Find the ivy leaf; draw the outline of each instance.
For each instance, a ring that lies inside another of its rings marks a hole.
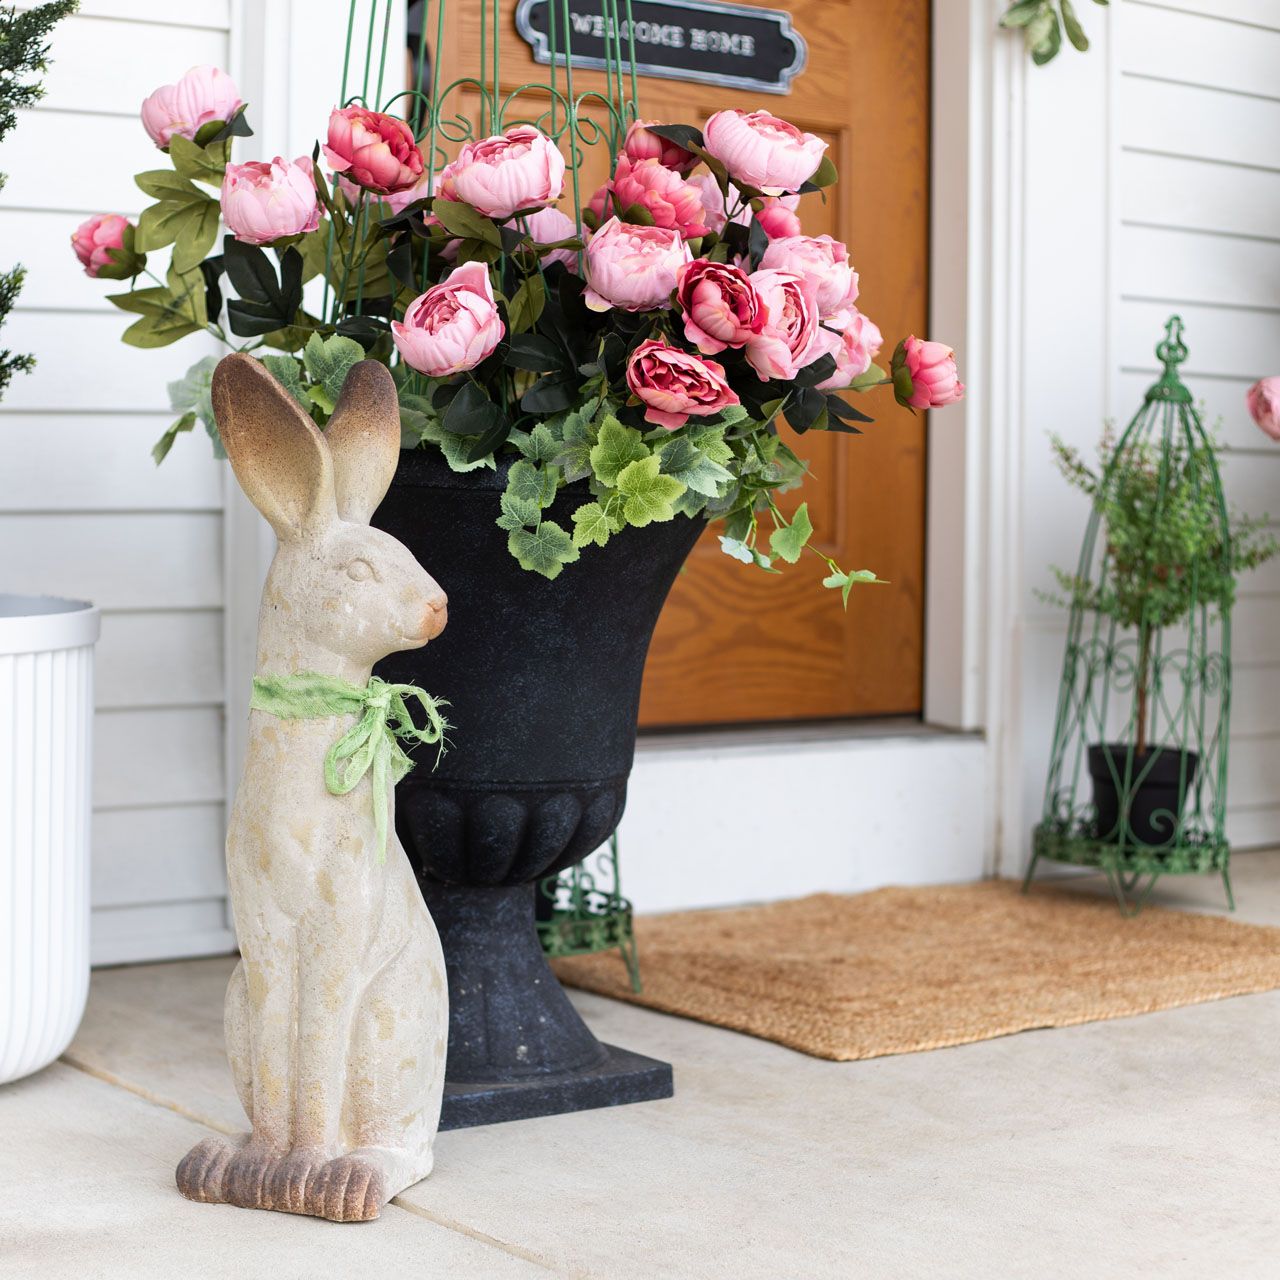
[[[536,503],[539,509],[549,506],[554,501],[557,485],[558,475],[554,468],[539,468],[529,461],[522,459],[512,464],[508,477],[507,492],[519,499]]]
[[[772,563],[769,557],[750,547],[744,542],[736,538],[721,535],[719,539],[722,551],[731,557],[747,565],[754,565],[772,573],[780,572],[772,567]]]
[[[318,333],[313,333],[303,351],[303,360],[308,374],[314,384],[309,390],[310,397],[327,413],[332,413],[348,373],[353,365],[364,358],[364,350],[358,342],[336,334],[322,340]]]
[[[437,417],[423,417],[419,429],[419,438],[430,442],[439,447],[452,471],[459,473],[465,473],[484,467],[495,469],[496,465],[491,453],[478,457],[469,456],[475,442],[472,438],[455,435],[445,430]],[[402,407],[402,439],[404,432],[404,411]]]
[[[560,467],[567,484],[582,479],[592,474],[591,454],[597,442],[597,436],[591,423],[580,413],[568,415],[564,423],[562,447],[553,461]]]
[[[546,424],[539,424],[525,438],[516,440],[517,445],[524,458],[536,463],[554,463],[560,451],[560,443]]]
[[[538,573],[553,581],[565,566],[578,560],[581,554],[569,534],[554,521],[543,521],[535,530],[520,529],[510,532],[507,548],[524,569]]]
[[[687,436],[676,436],[660,448],[661,468],[663,472],[676,478],[687,488],[711,498],[719,497],[722,491],[721,486],[732,481],[732,474],[725,468],[707,456]]]
[[[611,414],[603,420],[598,431],[597,442],[590,450],[589,459],[593,472],[599,481],[609,487],[616,487],[619,476],[623,469],[632,463],[646,459],[651,456],[638,430],[623,425]],[[658,461],[655,457],[653,470],[657,471]]]
[[[515,495],[508,490],[500,496],[501,514],[496,521],[498,527],[511,531],[528,527],[532,528],[537,526],[540,520],[541,508],[538,502]]]
[[[211,386],[213,374],[218,362],[218,356],[206,356],[191,366],[181,378],[166,385],[172,410],[180,412],[190,410],[204,426],[212,442],[216,457],[225,457],[213,410],[211,395]]]
[[[880,583],[881,581],[875,572],[870,570],[862,570],[849,572],[834,571],[823,580],[822,584],[825,588],[841,590],[843,606],[847,609],[848,601],[851,590],[854,585],[860,583]]]
[[[770,546],[775,555],[791,565],[800,559],[803,549],[813,534],[813,528],[807,509],[807,502],[801,504],[794,515],[790,524],[774,530],[770,537]]]
[[[262,362],[282,385],[305,409],[309,410],[312,402],[308,396],[302,377],[302,370],[296,358],[291,356],[269,354],[261,357]]]
[[[685,486],[673,476],[660,474],[660,458],[656,455],[650,455],[629,463],[618,473],[616,488],[626,499],[623,511],[627,523],[641,528],[652,522],[665,522],[674,518],[674,502],[685,490]]]
[[[190,411],[184,414],[169,427],[152,448],[151,455],[156,465],[160,465],[171,450],[178,434],[192,430],[196,421],[196,414]]]
[[[621,531],[625,523],[612,512],[617,503],[617,495],[612,495],[603,506],[595,501],[584,504],[573,512],[572,519],[575,526],[573,537],[574,545],[580,548],[593,543],[603,548],[611,535]]]

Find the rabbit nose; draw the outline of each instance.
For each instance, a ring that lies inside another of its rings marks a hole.
[[[429,639],[434,638],[442,632],[447,622],[447,596],[442,592],[429,599],[424,613],[423,630]]]

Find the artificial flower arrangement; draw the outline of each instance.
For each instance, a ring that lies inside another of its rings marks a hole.
[[[806,503],[788,519],[775,498],[803,482],[806,466],[777,433],[782,418],[796,431],[856,432],[869,419],[840,395],[887,384],[911,410],[948,405],[963,395],[953,353],[942,344],[906,337],[886,370],[875,364],[881,332],[857,307],[858,277],[838,240],[803,235],[796,207],[802,194],[828,188],[837,178],[825,142],[766,112],[717,111],[702,129],[634,120],[616,139],[613,174],[576,219],[560,209],[567,164],[555,140],[534,123],[522,122],[470,142],[434,175],[433,149],[402,119],[354,104],[332,111],[325,141],[307,158],[229,163],[232,138],[251,136],[237,90],[223,71],[201,66],[144,101],[141,121],[170,166],[138,174],[137,185],[155,201],[133,225],[115,214],[90,218],[72,237],[88,275],[134,282],[109,300],[139,317],[122,335],[130,344],[152,348],[204,331],[256,355],[323,428],[350,365],[369,356],[389,364],[399,389],[404,446],[438,448],[456,471],[506,465],[506,486],[494,515],[521,566],[550,578],[627,527],[684,517],[723,521],[723,551],[769,572],[810,550],[824,562],[823,586],[843,592],[876,574],[844,570],[814,546]],[[215,359],[209,356],[169,388],[179,417],[155,448],[159,462],[180,433],[201,422],[218,445],[207,389]],[[565,527],[544,515],[564,485],[586,480],[589,490]],[[164,280],[147,269],[146,255],[173,245]]]

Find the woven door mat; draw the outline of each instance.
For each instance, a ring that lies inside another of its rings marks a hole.
[[[633,994],[618,952],[556,960],[553,967],[562,981],[575,987],[761,1037],[821,1058],[849,1061],[964,1044],[1022,1031],[1123,1017],[1280,987],[1280,929],[1237,923],[1228,919],[1149,907],[1138,918],[1122,918],[1113,901],[1040,886],[1024,897],[1012,881],[991,881],[966,885],[883,889],[856,895],[818,895],[760,906],[636,918],[643,994]]]

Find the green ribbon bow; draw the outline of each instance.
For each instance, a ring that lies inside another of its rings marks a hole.
[[[250,707],[288,720],[350,715],[360,719],[335,742],[324,757],[325,786],[333,796],[351,792],[371,770],[379,864],[385,862],[388,828],[388,786],[400,781],[415,765],[397,740],[438,745],[437,762],[446,749],[445,734],[449,726],[439,709],[449,703],[435,699],[414,685],[388,683],[374,676],[364,688],[338,678],[306,672],[287,676],[267,675],[254,677]],[[420,730],[413,722],[405,699],[416,699],[426,714],[428,724]]]

